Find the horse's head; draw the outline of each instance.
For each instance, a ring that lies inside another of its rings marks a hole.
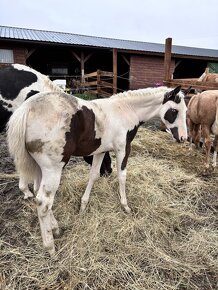
[[[183,142],[187,139],[187,135],[186,114],[187,108],[184,99],[184,93],[185,92],[181,91],[181,86],[179,86],[174,89],[165,93],[164,98],[160,112],[160,116],[162,121],[165,125],[171,132],[173,136],[176,140],[178,142]]]

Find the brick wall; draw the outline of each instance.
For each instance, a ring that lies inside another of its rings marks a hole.
[[[164,57],[158,56],[145,56],[132,55],[130,59],[130,89],[136,89],[148,87],[153,86],[158,86],[156,85],[162,84],[164,75]],[[173,73],[173,71],[175,64],[174,60],[172,60],[171,68]]]
[[[14,63],[25,64],[26,64],[26,49],[24,48],[15,48],[13,49],[14,55]]]

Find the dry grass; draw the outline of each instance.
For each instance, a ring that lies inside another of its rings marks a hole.
[[[191,289],[201,290],[218,289],[218,234],[217,211],[218,207],[217,190],[217,171],[210,178],[203,178],[200,174],[203,157],[199,152],[188,150],[187,146],[173,143],[169,135],[159,131],[155,132],[142,128],[133,143],[131,157],[128,164],[127,191],[129,205],[132,209],[132,213],[128,215],[123,212],[119,203],[118,184],[115,167],[112,175],[108,178],[100,178],[94,187],[87,210],[82,216],[78,214],[81,196],[85,189],[88,178],[88,166],[83,162],[75,164],[72,168],[66,169],[63,175],[60,190],[57,194],[54,205],[54,213],[58,220],[63,231],[62,236],[55,240],[57,251],[56,259],[51,259],[43,250],[35,208],[34,201],[25,201],[12,182],[1,191],[0,260],[0,290],[31,290],[46,289],[50,290],[67,289],[82,290],[99,289],[117,290],[122,289],[128,290]],[[11,181],[16,177],[4,179]]]

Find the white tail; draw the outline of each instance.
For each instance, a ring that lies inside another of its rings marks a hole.
[[[25,176],[26,180],[32,182],[38,173],[41,171],[38,165],[29,153],[26,148],[25,140],[26,134],[26,122],[29,111],[28,101],[21,105],[13,114],[10,119],[7,126],[7,139],[8,143],[9,151],[14,160],[17,170],[20,176]]]

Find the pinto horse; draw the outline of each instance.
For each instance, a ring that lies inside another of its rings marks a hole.
[[[12,113],[26,100],[36,94],[40,92],[63,92],[59,87],[46,76],[35,70],[27,66],[19,64],[14,64],[4,67],[0,68],[0,132],[3,131]],[[111,163],[111,159],[109,153],[107,152],[102,162],[101,169],[101,175],[108,175],[112,172]],[[25,179],[21,178],[19,182],[19,186],[20,190],[24,192],[24,198],[27,198],[33,196],[28,187],[28,184]],[[83,158],[87,163],[92,164],[92,156],[87,156]]]
[[[218,90],[207,90],[192,97],[188,104],[187,117],[190,135],[190,145],[193,141],[198,149],[200,141],[201,136],[203,137],[206,155],[205,162],[205,169],[206,169],[205,173],[209,172],[210,162],[209,160],[211,147],[212,143],[211,138],[211,134],[215,134],[214,145],[214,153],[213,157],[212,168],[216,167],[216,162],[218,147],[217,141],[218,137]]]
[[[117,94],[107,99],[100,99],[87,101],[62,93],[41,93],[34,96],[22,104],[9,119],[7,135],[9,150],[14,159],[18,173],[26,179],[34,181],[34,189],[36,193],[36,202],[42,237],[44,246],[52,256],[55,251],[52,229],[57,235],[59,231],[58,224],[52,212],[53,201],[60,182],[62,169],[69,160],[71,155],[78,156],[93,155],[93,161],[87,187],[81,199],[81,205],[80,212],[84,211],[88,202],[93,184],[99,176],[100,166],[106,151],[115,151],[121,204],[126,212],[130,213],[125,190],[127,161],[130,153],[131,143],[135,136],[140,125],[155,116],[159,116],[178,142],[184,142],[187,138],[186,115],[186,107],[181,87],[177,87],[173,90],[165,87],[149,88]]]

